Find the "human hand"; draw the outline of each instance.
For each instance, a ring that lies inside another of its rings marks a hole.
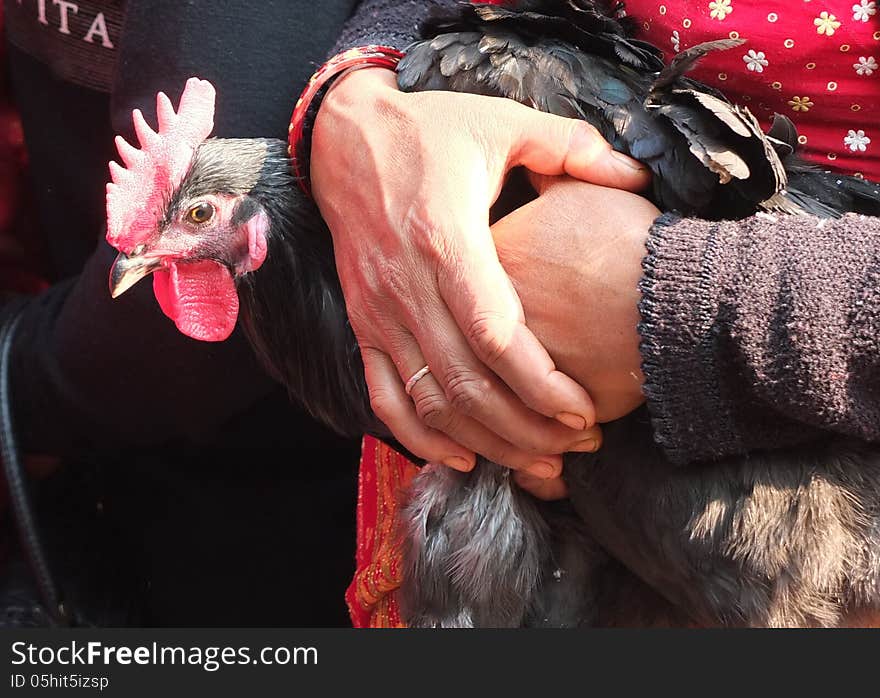
[[[567,177],[532,177],[540,196],[496,223],[492,229],[501,263],[509,275],[522,302],[528,324],[550,354],[558,367],[586,388],[593,399],[598,423],[607,422],[626,415],[643,402],[638,331],[641,267],[648,231],[660,212],[650,201],[636,194],[580,182]]]
[[[649,174],[628,158],[615,154],[589,125],[544,114],[507,100],[442,92],[400,93],[390,70],[366,69],[349,74],[336,83],[322,102],[312,138],[311,189],[333,236],[336,261],[351,323],[361,348],[373,409],[406,448],[425,459],[465,470],[473,467],[475,451],[494,461],[544,478],[559,475],[562,451],[595,449],[598,437],[593,406],[586,391],[559,370],[524,322],[522,307],[496,256],[487,216],[509,170],[518,164],[545,175],[566,173],[610,185],[637,190],[646,184]],[[406,395],[403,384],[426,364],[432,370]]]
[[[644,198],[629,192],[583,183],[567,177],[532,178],[540,196],[491,226],[501,264],[509,275],[522,302],[527,323],[547,349],[556,365],[586,388],[593,399],[598,422],[612,421],[630,412],[643,402],[638,333],[641,267],[648,230],[660,211]],[[516,481],[537,496],[548,499],[562,497],[566,490],[560,477],[541,481],[518,472]]]

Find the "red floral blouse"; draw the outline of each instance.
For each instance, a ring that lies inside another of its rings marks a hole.
[[[749,108],[766,126],[774,111],[790,116],[799,130],[802,155],[817,164],[880,181],[880,17],[877,0],[628,0],[625,11],[640,23],[643,37],[666,51],[666,59],[676,52],[705,41],[728,37],[743,39],[747,42],[736,48],[708,56],[691,75],[722,90],[728,98]]]

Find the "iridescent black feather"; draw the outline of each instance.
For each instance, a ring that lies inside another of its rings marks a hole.
[[[841,205],[840,188],[863,192],[865,187],[854,177],[834,177],[834,182],[790,156],[784,164],[748,109],[730,103],[720,92],[685,75],[709,51],[726,50],[743,43],[732,39],[709,42],[685,50],[664,64],[660,49],[631,37],[628,27],[616,15],[622,7],[588,0],[531,1],[496,5],[464,5],[455,16],[434,17],[422,28],[425,39],[410,46],[397,72],[402,90],[439,89],[506,97],[542,111],[588,121],[617,149],[645,163],[653,171],[653,202],[664,210],[713,219],[738,219],[760,210],[831,217],[862,208]],[[788,172],[799,174],[790,181]]]

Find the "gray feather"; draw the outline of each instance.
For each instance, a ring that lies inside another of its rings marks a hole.
[[[508,469],[482,460],[472,473],[458,473],[441,466],[424,468],[414,480],[402,518],[406,523],[404,555],[404,578],[420,581],[403,587],[401,611],[413,627],[460,627],[465,618],[467,627],[518,627],[523,623],[549,553],[547,526],[534,500],[512,484]]]

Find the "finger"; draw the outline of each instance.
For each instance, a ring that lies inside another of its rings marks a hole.
[[[469,448],[493,462],[518,471],[525,471],[540,479],[559,477],[562,469],[562,459],[560,455],[539,455],[520,449],[491,431],[475,420],[454,409],[433,375],[429,374],[419,381],[414,387],[411,394],[415,412],[424,423],[444,432],[464,447]]]
[[[412,370],[422,359],[418,348],[409,350],[409,357],[394,362],[408,367],[401,370],[403,376],[414,376],[419,379],[403,378],[405,395],[406,385],[412,385],[409,397],[412,411],[423,425],[431,431],[444,433],[456,443],[497,463],[516,470],[528,470],[538,478],[555,477],[561,472],[561,456],[555,455],[538,456],[518,448],[483,426],[473,419],[455,409],[432,373],[424,372],[423,368]],[[464,470],[453,463],[446,463],[457,469]]]
[[[593,453],[597,451],[602,447],[603,441],[603,434],[601,426],[597,424],[588,431],[587,439],[576,444],[567,450],[571,452],[586,452]]]
[[[537,498],[547,501],[563,499],[568,496],[568,489],[566,484],[562,477],[558,477],[549,479],[543,479],[537,478],[526,472],[515,472],[514,479],[518,486],[525,490]]]
[[[538,459],[534,455],[521,451],[490,432],[473,420],[465,417],[455,416],[438,385],[428,373],[419,383],[425,386],[420,390],[421,400],[417,395],[407,396],[393,362],[384,352],[370,348],[362,351],[370,394],[371,405],[378,418],[389,428],[400,443],[414,454],[431,462],[438,462],[465,473],[474,467],[476,449],[488,459],[516,470],[528,471],[536,478],[551,478],[560,476],[562,465],[561,456],[544,456]],[[429,410],[440,418],[445,414],[461,420],[456,427],[450,421],[450,428],[456,436],[455,440],[427,426],[420,416],[419,408]]]
[[[561,473],[562,461],[561,456],[536,453],[518,447],[473,419],[456,410],[446,398],[442,389],[432,375],[427,375],[413,387],[412,396],[416,412],[425,423],[447,434],[457,442],[494,462],[517,471],[526,471],[539,478],[557,477]],[[585,432],[585,439],[565,450],[595,452],[601,444],[601,431],[597,426]]]
[[[405,392],[396,368],[390,358],[384,352],[364,346],[361,351],[372,409],[377,418],[389,428],[400,443],[412,453],[428,461],[442,463],[457,470],[470,471],[475,465],[475,454],[443,433],[430,428],[418,417],[411,399]]]
[[[537,194],[540,196],[548,192],[552,187],[568,183],[575,184],[582,189],[591,188],[596,191],[598,196],[600,192],[607,192],[610,188],[590,183],[581,182],[567,175],[544,175],[531,172],[527,172],[526,176],[530,184]]]
[[[520,165],[541,174],[553,175],[566,174],[581,180],[612,187],[634,191],[641,191],[649,184],[651,176],[649,169],[637,161],[612,149],[610,145],[594,127],[584,121],[554,116],[512,102],[510,106],[513,112],[512,127],[503,132],[511,139],[509,143],[510,156],[509,167]]]
[[[571,379],[557,370],[552,358],[525,324],[518,298],[498,259],[491,236],[487,234],[488,244],[484,244],[483,236],[471,236],[469,248],[456,263],[439,270],[438,279],[441,294],[471,348],[479,360],[499,376],[518,398],[534,411],[557,420],[573,429],[582,430],[595,424],[595,410],[591,399],[584,389]],[[426,338],[419,337],[420,345],[427,351]]]
[[[526,470],[540,478],[556,477],[561,473],[562,460],[560,455],[538,455],[517,447],[460,410],[451,401],[431,370],[425,371],[425,365],[418,366],[425,360],[413,336],[409,335],[410,341],[390,350],[396,358],[392,361],[397,365],[405,391],[407,385],[411,386],[409,395],[415,413],[425,426],[434,431],[443,432],[461,446],[480,454],[491,461],[515,470]],[[601,435],[599,427],[584,432],[591,450],[598,447],[596,437]],[[387,338],[403,337],[409,334],[403,330],[385,333]],[[560,425],[544,420],[556,428],[571,432]]]
[[[463,445],[461,429],[470,427],[461,417],[470,418],[518,449],[531,454],[533,458],[542,454],[557,454],[570,450],[596,450],[600,433],[597,427],[574,430],[529,408],[496,376],[479,361],[459,331],[454,319],[441,304],[439,311],[435,306],[433,313],[424,314],[408,341],[398,334],[398,341],[388,348],[400,370],[404,384],[423,367],[418,364],[424,360],[431,367],[432,375],[423,377],[413,387],[412,394],[420,415],[429,427],[443,431]],[[467,446],[488,457],[485,445],[470,442]],[[436,386],[436,390],[429,391],[429,386]]]

